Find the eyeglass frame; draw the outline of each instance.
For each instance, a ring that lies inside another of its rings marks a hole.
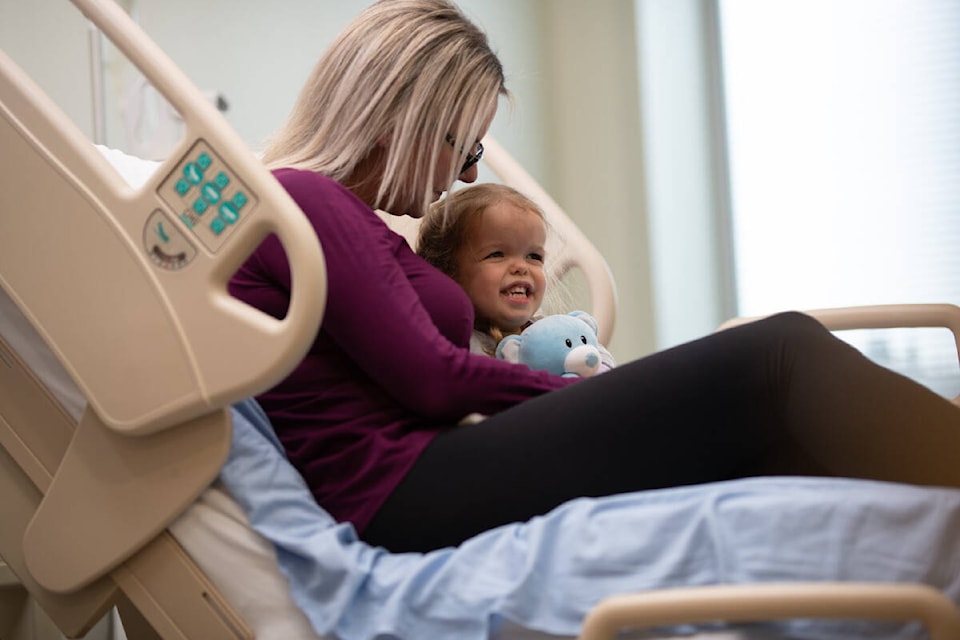
[[[466,153],[466,159],[461,168],[460,175],[466,172],[472,167],[478,163],[482,158],[484,150],[482,143],[478,141],[476,144],[475,153],[467,152],[461,146],[460,151],[462,153]],[[446,142],[455,148],[457,145],[456,140],[451,134],[447,133],[446,136]]]

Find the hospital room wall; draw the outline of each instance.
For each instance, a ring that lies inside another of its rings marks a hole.
[[[677,139],[656,135],[659,124],[642,111],[671,108],[651,101],[650,92],[671,91],[670,83],[655,85],[662,52],[648,50],[652,37],[638,44],[637,34],[657,33],[665,6],[684,7],[695,15],[705,3],[701,0],[608,0],[586,3],[575,0],[461,0],[460,5],[490,33],[491,40],[504,62],[517,106],[502,109],[491,131],[544,186],[606,256],[618,285],[620,310],[611,349],[621,362],[711,330],[719,319],[714,238],[709,221],[702,223],[704,191],[691,189],[689,177],[703,158],[678,166]],[[230,106],[226,115],[244,139],[256,149],[285,116],[312,64],[333,35],[369,1],[365,0],[287,0],[269,4],[254,0],[210,0],[200,3],[177,0],[126,0],[122,3],[203,91],[222,95]],[[92,135],[88,36],[83,19],[63,0],[0,0],[0,43],[29,70],[88,133]],[[127,104],[136,96],[129,86],[110,81],[117,68],[107,50],[107,101]],[[113,106],[107,128],[107,143],[131,150],[123,141],[122,111]],[[650,178],[671,176],[660,189],[650,187]],[[687,141],[685,147],[695,158],[699,141]],[[676,36],[698,38],[692,27]],[[659,152],[643,152],[659,140]],[[678,211],[685,214],[671,225],[671,216]],[[484,169],[480,179],[493,179]],[[677,127],[676,117],[665,122]]]
[[[544,180],[552,194],[605,255],[616,278],[621,298],[612,351],[621,361],[709,334],[735,313],[730,255],[721,94],[715,0],[610,0],[589,3],[576,0],[547,0],[542,7],[545,96]]]

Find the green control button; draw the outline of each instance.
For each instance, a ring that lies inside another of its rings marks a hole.
[[[208,206],[207,202],[199,197],[193,204],[193,208],[197,214],[203,214],[207,210]]]
[[[191,184],[185,179],[181,178],[177,182],[175,186],[176,191],[182,196],[186,195],[191,188]]]
[[[239,218],[239,214],[237,210],[231,202],[224,202],[219,209],[220,214],[227,223],[232,224],[236,223]]]
[[[183,170],[184,175],[191,184],[199,184],[203,178],[203,171],[196,163],[188,163]]]
[[[244,205],[248,202],[247,196],[241,191],[237,191],[234,195],[232,199],[233,204],[239,209],[242,209]]]
[[[202,186],[201,192],[204,198],[211,204],[217,203],[221,197],[221,193],[218,187],[211,182],[207,182]]]
[[[226,226],[226,224],[221,217],[214,217],[210,224],[210,228],[213,233],[218,236],[222,233]]]
[[[196,163],[202,170],[206,170],[210,165],[212,161],[209,155],[205,151],[198,156]]]
[[[214,179],[215,184],[221,189],[225,188],[230,184],[230,179],[224,172],[220,172]]]

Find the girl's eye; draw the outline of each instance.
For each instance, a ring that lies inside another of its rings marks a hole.
[[[484,259],[487,259],[502,258],[504,255],[502,251],[494,251],[487,255]]]
[[[541,264],[544,260],[544,259],[543,255],[538,253],[532,253],[528,255],[528,258],[537,262],[541,262]]]

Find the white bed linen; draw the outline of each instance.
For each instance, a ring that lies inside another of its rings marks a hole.
[[[248,520],[240,507],[218,482],[207,490],[190,509],[171,526],[170,530],[228,601],[241,612],[258,640],[333,640],[334,636],[320,636],[313,628],[303,611],[294,603],[287,580],[280,572],[273,545],[250,528]],[[782,636],[771,630],[754,629],[749,632],[725,629],[698,632],[692,635],[682,634],[683,640],[781,640]],[[506,621],[492,631],[489,640],[569,640],[571,636],[550,634],[527,628],[511,621]],[[622,633],[617,640],[667,640],[678,637],[674,634],[635,631]]]
[[[319,636],[301,609],[294,603],[287,580],[280,572],[273,545],[252,529],[242,509],[219,482],[209,488],[169,529],[232,605],[239,610],[259,640],[332,640],[333,636]],[[749,632],[725,629],[700,631],[693,635],[683,634],[683,640],[781,640],[781,636],[770,630],[754,629]],[[489,640],[569,640],[570,636],[550,634],[527,628],[511,621],[506,621],[493,631]],[[668,639],[663,632],[647,632],[635,631],[622,634],[618,640]]]
[[[274,543],[280,567],[290,583],[292,596],[319,632],[342,638],[421,638],[484,639],[503,631],[503,623],[558,636],[576,636],[583,618],[599,599],[612,594],[682,586],[817,580],[926,582],[944,591],[954,602],[960,601],[960,491],[831,478],[758,478],[568,502],[545,516],[486,532],[457,547],[424,554],[390,554],[359,541],[350,525],[335,522],[315,501],[284,455],[266,419],[254,401],[234,405],[234,441],[220,480],[236,500],[256,531]],[[908,625],[899,632],[867,623],[817,623],[800,621],[781,628],[790,638],[916,637],[917,625]]]

